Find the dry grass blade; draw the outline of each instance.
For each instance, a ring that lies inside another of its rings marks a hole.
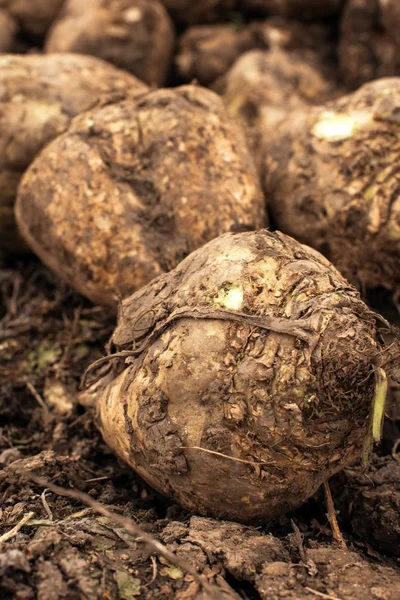
[[[48,490],[46,488],[41,495],[41,500],[44,508],[50,521],[53,521],[53,515],[45,497]]]
[[[0,544],[9,540],[13,538],[28,521],[34,516],[34,512],[29,512],[21,519],[17,525],[15,525],[12,529],[0,536]]]
[[[306,590],[315,595],[319,597],[323,598],[327,600],[339,600],[341,599],[336,596],[334,596],[323,593],[313,589],[314,588],[306,587],[305,588]]]

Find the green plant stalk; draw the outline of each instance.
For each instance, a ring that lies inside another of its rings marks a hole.
[[[379,443],[381,439],[384,416],[384,412],[388,386],[387,376],[385,372],[382,368],[378,368],[375,373],[375,392],[371,406],[370,420],[370,424],[366,440],[364,444],[362,461],[365,466],[369,464],[371,454],[374,442]]]

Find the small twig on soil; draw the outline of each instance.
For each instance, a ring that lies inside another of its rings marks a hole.
[[[109,518],[135,536],[140,536],[141,540],[145,543],[154,551],[161,556],[163,556],[168,563],[180,568],[192,576],[199,584],[202,588],[210,594],[216,600],[221,598],[221,594],[226,592],[211,584],[189,563],[185,560],[177,556],[151,535],[144,531],[131,519],[113,512],[87,494],[76,489],[66,489],[49,482],[45,479],[25,471],[26,478],[43,487],[61,496],[67,497],[82,503],[94,509],[97,513]]]
[[[157,572],[158,570],[157,565],[157,561],[154,555],[153,554],[150,558],[152,566],[152,577],[150,581],[142,587],[146,588],[150,586],[155,580],[157,576]]]
[[[293,519],[291,519],[291,524],[294,531],[298,548],[300,556],[301,561],[306,564],[306,556],[303,545],[303,538],[298,526],[297,525]]]
[[[31,519],[24,525],[27,527],[39,527],[37,526],[44,527],[54,527],[55,525],[59,525],[64,521],[60,521],[54,522],[56,521],[51,521],[48,519]]]
[[[26,523],[26,527],[41,526],[47,526],[51,527],[58,526],[62,525],[75,519],[80,519],[85,517],[94,512],[93,508],[85,508],[85,509],[69,515],[64,518],[65,519],[55,521],[53,518],[52,520],[46,519],[32,519]]]
[[[299,528],[293,519],[291,519],[291,524],[294,531],[297,544],[301,561],[303,566],[307,569],[308,574],[313,577],[314,577],[318,574],[318,570],[316,564],[312,559],[308,559],[303,544],[303,537],[301,533]]]
[[[41,397],[32,383],[28,380],[26,380],[26,386],[32,395],[36,400],[43,410],[43,416],[44,426],[46,427],[48,424],[50,419],[50,415],[49,410],[43,399]]]
[[[47,493],[48,489],[45,489],[41,495],[41,500],[44,508],[47,514],[50,521],[53,521],[53,515],[45,497],[46,493]]]
[[[72,514],[65,517],[62,522],[85,517],[90,514],[94,512],[92,508],[86,508],[82,510]]]
[[[17,525],[15,525],[12,529],[0,536],[0,544],[9,540],[14,537],[27,522],[34,516],[34,512],[30,512],[25,515]]]
[[[152,582],[156,579],[157,573],[157,562],[155,556],[151,556],[150,558],[151,560],[153,573],[152,574],[152,578],[151,582]]]
[[[341,600],[339,597],[326,594],[305,586],[304,590],[305,589],[310,592],[322,598],[329,600]]]
[[[332,496],[328,481],[323,483],[326,506],[327,506],[327,515],[332,531],[334,540],[341,545],[342,549],[347,549],[345,541],[339,527],[336,516],[336,513]]]

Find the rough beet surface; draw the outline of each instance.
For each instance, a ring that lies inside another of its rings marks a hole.
[[[104,376],[104,389],[98,400],[99,425],[107,444],[154,487],[195,512],[246,522],[271,520],[301,505],[328,477],[359,456],[363,445],[374,388],[372,371],[380,361],[375,319],[358,294],[321,255],[282,234],[264,230],[256,233],[225,234],[192,254],[172,272],[157,279],[122,303],[118,326],[111,340],[118,354],[108,359],[114,368]]]
[[[365,85],[355,92],[323,106],[294,112],[274,131],[268,130],[264,140],[264,182],[274,220],[280,230],[321,251],[335,264],[345,277],[361,288],[381,286],[391,290],[396,289],[400,281],[400,201],[399,188],[400,78],[379,79]]]
[[[174,28],[166,10],[157,0],[114,0],[110,1],[98,0],[66,0],[59,18],[51,29],[46,40],[45,49],[47,53],[62,52],[73,52],[96,56],[126,70],[150,85],[160,85],[164,83],[168,73],[174,44]]]
[[[270,50],[252,50],[242,54],[227,73],[224,79],[224,100],[229,113],[240,120],[246,132],[249,144],[258,165],[262,160],[263,139],[268,144],[269,132],[274,134],[278,124],[285,121],[289,111],[325,101],[337,92],[335,84],[324,76],[319,61],[313,53],[288,51],[275,44]]]
[[[105,102],[75,119],[68,131],[53,141],[30,167],[20,187],[16,210],[18,224],[25,239],[39,257],[83,294],[96,303],[116,309],[119,295],[126,296],[173,267],[190,252],[224,232],[250,230],[264,226],[266,219],[264,197],[240,127],[225,114],[222,100],[211,91],[195,86],[186,86],[170,90],[157,90],[124,100]]]
[[[7,251],[26,249],[17,233],[14,221],[14,204],[18,186],[23,173],[43,147],[53,139],[66,130],[73,117],[95,104],[103,94],[129,91],[133,95],[147,90],[147,86],[129,74],[93,57],[70,54],[36,55],[16,55],[6,54],[0,57],[0,248]]]

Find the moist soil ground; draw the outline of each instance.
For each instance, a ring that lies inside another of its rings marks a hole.
[[[196,516],[158,495],[109,451],[95,427],[93,410],[78,403],[80,377],[89,364],[104,355],[104,348],[115,324],[113,318],[72,291],[32,257],[2,265],[0,277],[0,598],[23,600],[98,600],[165,599],[188,600],[204,598],[280,599],[393,600],[400,598],[400,452],[396,442],[400,437],[399,388],[393,387],[383,441],[367,470],[355,464],[329,482],[347,549],[333,541],[322,491],[299,510],[261,528]],[[217,591],[214,596],[181,566],[167,560],[109,516],[101,515],[83,502],[63,496],[30,479],[33,473],[69,491],[72,487],[86,493],[117,515],[126,517],[180,558],[188,561]],[[378,294],[373,301],[384,309],[389,298]]]

